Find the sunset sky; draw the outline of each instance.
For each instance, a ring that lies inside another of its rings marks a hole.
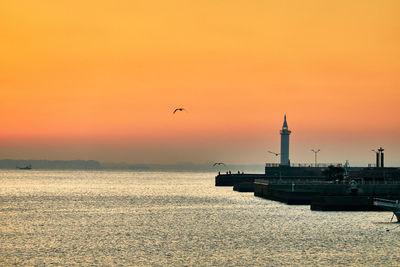
[[[104,162],[157,163],[225,161],[232,163],[259,164],[278,161],[268,150],[280,152],[279,132],[286,112],[291,135],[290,160],[297,163],[313,162],[315,156],[309,149],[320,148],[319,162],[343,162],[348,159],[353,166],[374,163],[373,148],[385,147],[387,165],[400,166],[400,0],[340,0],[330,1],[284,0],[280,1],[244,0],[165,1],[103,0],[40,0],[21,1],[5,0],[0,3],[0,159],[92,159]],[[188,112],[171,113],[177,107],[184,107]]]

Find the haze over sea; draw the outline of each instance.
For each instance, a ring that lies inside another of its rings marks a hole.
[[[388,212],[313,212],[306,206],[291,206],[254,197],[252,193],[236,193],[229,187],[214,187],[214,173],[163,172],[73,171],[38,171],[2,170],[0,176],[0,266],[21,265],[71,265],[176,266],[239,266],[344,265],[389,266],[400,265],[400,251],[399,242],[400,230],[395,223],[389,223],[392,214]]]

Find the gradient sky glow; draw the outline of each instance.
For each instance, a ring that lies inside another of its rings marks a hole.
[[[400,166],[400,0],[312,1],[302,0],[264,1],[224,0],[186,1],[127,0],[105,1],[43,0],[19,1],[5,0],[0,3],[0,158],[31,159],[88,159],[145,163],[157,163],[222,161],[236,163],[260,163],[277,161],[267,150],[279,151],[280,141],[279,130],[286,112],[291,133],[291,162],[313,162],[314,156],[310,148],[320,148],[319,159],[324,162],[343,162],[347,159],[354,165],[374,163],[374,154],[369,150],[381,146],[385,148],[387,164]],[[172,115],[173,108],[184,106],[189,112]]]

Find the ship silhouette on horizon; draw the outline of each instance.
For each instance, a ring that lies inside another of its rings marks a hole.
[[[22,170],[31,170],[32,169],[32,165],[30,164],[24,167],[20,167],[18,166],[15,168]]]

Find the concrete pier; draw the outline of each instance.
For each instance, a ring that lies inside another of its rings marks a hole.
[[[311,210],[330,211],[382,211],[383,209],[379,207],[373,206],[373,197],[369,196],[346,195],[334,196],[328,196],[318,195],[312,199],[310,206]]]
[[[259,182],[255,181],[254,184],[254,195],[258,197],[266,198],[267,199],[282,202],[288,204],[299,205],[303,205],[310,204],[312,197],[318,195],[318,192],[307,190],[301,190],[297,189],[297,191],[292,191],[292,185],[286,184],[270,184],[263,182]]]
[[[282,202],[288,204],[304,204],[311,205],[311,210],[355,210],[359,211],[370,210],[382,210],[373,205],[373,198],[378,197],[396,199],[400,199],[400,184],[362,184],[358,185],[321,183],[317,184],[297,184],[293,183],[283,184],[272,184],[267,181],[258,180],[254,182],[254,195],[259,197]]]
[[[220,174],[215,177],[215,186],[234,186],[235,184],[244,183],[252,183],[257,179],[264,179],[266,176],[262,174]]]
[[[254,182],[241,182],[243,183],[238,183],[234,184],[233,189],[234,191],[243,192],[254,192]]]

